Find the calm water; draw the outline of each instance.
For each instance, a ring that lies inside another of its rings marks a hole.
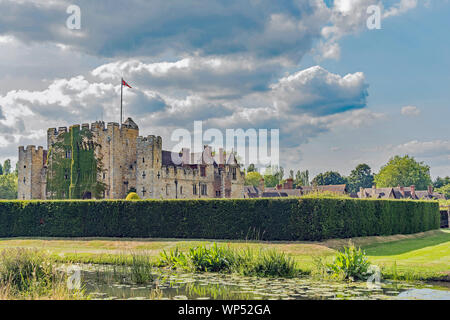
[[[144,284],[133,284],[126,273],[101,270],[85,269],[81,272],[81,282],[87,292],[91,294],[94,299],[178,299],[182,300],[215,299],[225,300],[230,299],[244,300],[249,299],[286,299],[319,300],[329,299],[336,300],[350,300],[418,299],[450,300],[450,288],[446,287],[420,283],[382,282],[381,289],[369,290],[365,282],[346,283],[338,282],[326,282],[314,280],[308,277],[292,279],[278,279],[246,277],[232,275],[205,273],[198,274],[178,273],[163,274],[154,272],[154,281]]]

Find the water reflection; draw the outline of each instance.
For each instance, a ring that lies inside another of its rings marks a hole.
[[[246,277],[224,274],[215,274],[162,273],[155,271],[153,275],[153,281],[143,284],[136,284],[132,282],[126,272],[115,270],[91,270],[82,271],[82,282],[87,292],[91,294],[94,299],[176,299],[180,300],[213,299],[225,300],[286,299],[315,300],[375,300],[398,299],[439,299],[450,300],[450,291],[445,288],[439,288],[416,283],[383,282],[380,289],[370,290],[364,282],[347,283],[337,282],[323,282],[306,277],[293,279],[278,279]]]

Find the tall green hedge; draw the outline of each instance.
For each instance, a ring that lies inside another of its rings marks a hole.
[[[235,239],[292,240],[319,240],[333,238],[345,238],[363,236],[402,234],[416,233],[439,228],[440,216],[437,202],[357,199],[323,198],[282,199],[228,199],[194,200],[88,201],[0,201],[0,237],[130,237]]]

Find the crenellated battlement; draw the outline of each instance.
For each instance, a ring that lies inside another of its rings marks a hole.
[[[231,170],[227,164],[225,153],[220,148],[218,157],[213,156],[211,147],[205,145],[202,152],[193,153],[190,149],[184,148],[179,152],[164,151],[162,147],[162,137],[155,135],[139,136],[139,126],[130,118],[122,123],[98,121],[91,123],[83,123],[65,127],[56,127],[47,129],[47,142],[52,156],[47,160],[47,151],[41,146],[32,145],[19,147],[19,198],[24,199],[40,199],[49,198],[56,199],[81,198],[124,199],[130,190],[135,190],[141,198],[171,198],[242,197],[243,175]],[[178,155],[182,160],[175,159],[173,155]],[[103,186],[101,191],[95,186]]]

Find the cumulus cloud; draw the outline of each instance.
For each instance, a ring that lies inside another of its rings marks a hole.
[[[249,78],[257,77],[262,71],[250,66],[243,70],[245,63],[203,59],[193,60],[185,59],[175,62],[145,63],[135,60],[102,65],[92,71],[90,80],[83,76],[54,80],[45,90],[13,90],[0,97],[0,105],[6,106],[3,122],[11,124],[8,128],[17,127],[25,121],[28,126],[12,134],[37,132],[43,128],[86,122],[99,118],[102,113],[106,119],[118,120],[120,86],[116,80],[118,71],[133,77],[132,89],[124,89],[124,104],[125,116],[131,116],[135,118],[143,134],[164,132],[168,141],[171,129],[189,126],[196,120],[204,120],[205,129],[213,127],[224,130],[228,128],[281,128],[282,147],[297,147],[312,138],[337,126],[346,125],[350,122],[355,126],[363,121],[372,121],[378,118],[366,110],[367,86],[362,72],[340,76],[317,66],[282,77],[271,84],[271,76],[260,82],[261,91],[240,88],[241,75],[245,74]],[[207,74],[206,79],[196,76],[197,72]],[[192,89],[188,86],[190,81],[195,82]],[[217,80],[221,75],[227,79],[223,81]],[[230,93],[227,97],[222,96],[224,92]],[[21,139],[17,135],[13,143]],[[169,78],[180,79],[171,82]],[[223,71],[218,67],[225,65]],[[45,137],[44,129],[41,139]]]
[[[274,100],[274,104],[282,111],[304,112],[315,115],[325,115],[337,113],[366,106],[366,99],[368,95],[364,74],[360,72],[346,75],[343,77],[333,74],[318,66],[315,66],[280,79],[278,83],[272,86],[272,95]]]
[[[423,141],[413,140],[406,143],[392,147],[394,148],[392,149],[401,154],[409,154],[417,156],[425,157],[429,157],[444,156],[450,157],[450,140],[443,140]]]
[[[268,89],[268,85],[277,74],[281,67],[278,62],[242,58],[189,56],[173,62],[165,62],[146,63],[137,59],[119,61],[103,65],[92,71],[92,75],[103,81],[116,81],[122,76],[126,78],[132,78],[135,83],[157,89],[166,92],[172,92],[176,90],[193,94],[201,94],[213,98],[231,98],[256,91],[263,91]]]
[[[420,115],[421,112],[420,109],[415,106],[405,106],[401,108],[401,113],[402,115],[411,116],[416,116]]]
[[[0,28],[2,36],[13,36],[26,42],[48,42],[57,43],[96,55],[107,56],[128,56],[131,52],[135,55],[155,55],[173,53],[177,55],[189,52],[198,52],[203,55],[218,54],[233,54],[238,53],[261,57],[269,57],[278,56],[297,61],[310,49],[313,39],[320,35],[320,28],[326,21],[325,6],[322,1],[312,0],[294,1],[290,0],[278,1],[264,0],[258,1],[248,0],[216,1],[174,0],[169,2],[161,0],[145,1],[139,0],[121,1],[117,0],[103,1],[79,0],[76,4],[81,8],[82,18],[82,29],[73,31],[66,28],[65,21],[68,16],[65,11],[70,1],[19,1],[6,0],[0,2]]]
[[[380,8],[381,14],[383,19],[397,16],[403,14],[417,6],[417,0],[401,0],[391,3],[387,8],[381,0],[335,0],[333,5],[329,10],[329,23],[322,28],[321,33],[323,37],[320,41],[315,51],[319,58],[326,58],[339,59],[340,55],[340,48],[338,42],[344,36],[361,32],[367,29],[367,19],[370,17],[366,10],[371,6],[376,6]]]

